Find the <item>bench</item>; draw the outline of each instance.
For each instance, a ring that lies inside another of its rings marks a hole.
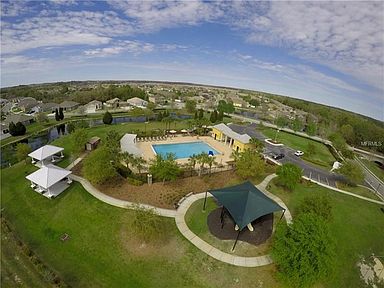
[[[70,236],[69,238],[69,235],[66,233],[62,235],[60,239],[60,240],[64,242],[65,241],[69,240]]]
[[[178,202],[174,204],[174,207],[177,209],[181,204],[186,199],[190,196],[193,195],[193,192],[191,192],[181,198]]]

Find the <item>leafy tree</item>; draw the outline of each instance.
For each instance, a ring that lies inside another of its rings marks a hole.
[[[55,119],[56,121],[60,121],[60,117],[57,107],[55,110]]]
[[[156,104],[152,102],[148,102],[147,109],[148,109],[152,111],[156,108]]]
[[[44,113],[40,112],[36,114],[36,118],[37,122],[42,123],[47,122],[49,121],[47,115]]]
[[[9,126],[10,129],[9,130],[11,135],[14,136],[18,136],[25,135],[26,131],[26,129],[25,125],[20,122],[17,122],[15,126],[11,126],[12,121]]]
[[[224,116],[224,112],[223,111],[219,111],[218,116],[218,121],[223,121]]]
[[[291,126],[294,131],[301,131],[303,123],[302,125],[302,123],[299,117],[295,117],[295,118],[292,122]]]
[[[317,127],[316,128],[316,123],[314,121],[310,121],[312,122],[307,123],[306,129],[305,130],[308,135],[312,136],[316,135]]]
[[[87,143],[88,139],[88,134],[86,130],[82,128],[78,129],[76,129],[71,135],[72,149],[75,155],[77,155],[81,153],[81,152],[85,150],[85,144]]]
[[[163,119],[163,113],[160,111],[157,116],[157,121],[160,121],[160,123]]]
[[[355,141],[355,135],[354,128],[349,124],[344,124],[346,125],[342,125],[340,129],[340,132],[343,137],[348,143],[353,144]]]
[[[155,158],[156,159],[153,159],[149,168],[149,173],[153,174],[154,178],[163,180],[163,185],[167,180],[170,181],[177,179],[181,172],[181,170],[177,163],[173,154],[169,154],[165,157],[164,158],[161,154],[157,154]]]
[[[248,102],[249,104],[256,107],[260,105],[260,102],[256,99],[252,98],[254,99],[250,99]]]
[[[283,127],[288,126],[289,122],[288,118],[287,118],[283,116],[279,116],[276,120],[275,123],[278,127],[282,128]]]
[[[191,113],[195,112],[196,108],[196,101],[192,100],[187,100],[185,104],[186,110],[190,113]]]
[[[195,111],[194,118],[195,119],[197,120],[198,118],[198,111]]]
[[[8,130],[9,128],[9,133],[13,136],[17,136],[16,125],[12,122],[10,122],[9,125]]]
[[[211,111],[210,120],[213,124],[214,123],[217,121],[217,112],[215,109],[212,113]]]
[[[128,174],[132,173],[131,172],[129,165],[133,163],[134,159],[134,155],[128,152],[123,152],[118,155],[120,161],[124,162],[124,163],[126,166]]]
[[[117,132],[114,130],[110,130],[112,131],[108,131],[106,135],[106,141],[105,145],[107,150],[110,151],[111,154],[115,156],[113,157],[116,158],[118,153],[119,153],[120,147],[120,143],[121,135]]]
[[[63,108],[60,107],[58,112],[59,120],[63,120],[64,119],[64,115]]]
[[[309,287],[329,276],[332,271],[333,261],[335,254],[335,250],[334,239],[332,238],[329,226],[323,218],[313,213],[302,213],[297,216],[292,224],[288,225],[284,222],[278,225],[274,237],[272,251],[272,256],[277,266],[278,272],[278,276],[290,287]]]
[[[25,161],[27,164],[27,158],[28,154],[32,151],[30,146],[24,143],[18,143],[16,147],[16,154],[18,161],[26,160]]]
[[[109,151],[105,147],[101,147],[89,153],[91,154],[83,160],[83,168],[82,170],[85,177],[91,182],[95,184],[102,184],[114,177],[116,175],[116,171],[114,166],[112,163],[113,160]]]
[[[294,189],[299,182],[302,176],[302,169],[299,167],[291,163],[287,163],[280,166],[278,167],[276,173],[278,176],[278,180],[281,185],[285,187],[291,191]]]
[[[296,209],[296,213],[297,215],[305,213],[313,213],[321,217],[328,222],[332,219],[332,206],[330,201],[329,198],[323,195],[319,195],[315,195],[307,196],[301,201],[299,205]]]
[[[236,169],[236,173],[241,177],[244,179],[255,177],[263,173],[265,169],[265,165],[263,160],[260,155],[256,150],[250,149],[248,149],[243,152],[233,154],[234,156]]]
[[[217,110],[220,112],[221,111],[227,113],[232,113],[236,110],[235,109],[232,102],[228,102],[228,103],[224,100],[220,100],[218,104]]]
[[[364,175],[362,170],[360,166],[355,162],[351,160],[347,160],[347,161],[343,163],[341,167],[337,170],[338,172],[346,177],[350,184],[355,186],[356,185],[363,182],[364,178]]]
[[[203,119],[204,117],[204,113],[203,109],[199,109],[198,119]]]
[[[307,153],[312,155],[315,154],[316,154],[316,147],[314,143],[311,142],[313,141],[308,141],[306,151]]]
[[[103,117],[103,123],[109,125],[112,123],[113,119],[112,115],[111,113],[107,111],[107,113],[106,111]]]

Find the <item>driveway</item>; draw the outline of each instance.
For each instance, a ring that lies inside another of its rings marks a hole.
[[[345,181],[343,176],[328,171],[317,167],[309,163],[294,155],[295,150],[286,146],[275,146],[263,141],[269,137],[266,137],[260,132],[256,130],[257,125],[254,123],[245,126],[234,124],[227,125],[233,130],[238,133],[243,134],[247,134],[252,137],[256,138],[262,141],[265,145],[264,154],[269,155],[282,153],[286,156],[282,159],[277,161],[283,164],[286,163],[292,163],[302,168],[303,170],[303,175],[320,182],[330,186],[336,187],[336,181]]]

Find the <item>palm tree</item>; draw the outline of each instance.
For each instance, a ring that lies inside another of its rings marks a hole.
[[[128,152],[123,152],[119,154],[119,157],[121,161],[125,163],[126,166],[128,171],[130,170],[129,168],[129,164],[132,164],[134,160],[134,155]]]
[[[208,164],[210,157],[207,153],[203,152],[197,156],[198,158],[197,162],[200,164],[199,176],[200,176],[202,171],[203,171],[205,163],[206,164]]]
[[[142,157],[134,157],[132,163],[133,166],[138,169],[139,174],[141,174],[141,170],[146,166],[144,165],[148,162]]]
[[[215,157],[211,156],[209,156],[208,160],[207,158],[207,163],[209,167],[209,174],[211,174],[211,170],[213,165],[216,164]]]
[[[253,137],[249,140],[249,144],[251,144],[253,149],[254,149],[258,152],[262,152],[262,151],[264,147],[264,143],[259,140],[259,139]]]

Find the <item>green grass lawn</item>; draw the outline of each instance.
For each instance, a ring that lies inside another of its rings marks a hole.
[[[384,213],[379,209],[383,206],[358,199],[329,190],[314,184],[301,184],[292,192],[287,192],[275,185],[275,180],[270,185],[270,191],[280,197],[288,206],[294,218],[296,208],[302,199],[306,196],[313,194],[319,194],[329,196],[332,205],[333,219],[331,223],[331,229],[337,244],[337,256],[335,257],[334,272],[334,277],[329,277],[324,284],[325,287],[364,287],[359,277],[359,271],[356,265],[361,256],[368,257],[373,253],[379,256],[384,254],[384,247],[383,242],[384,232]]]
[[[372,161],[370,161],[366,159],[361,159],[361,160],[367,167],[367,168],[379,178],[383,181],[384,181],[384,169],[379,168],[377,164]]]
[[[188,226],[191,230],[193,232],[208,243],[222,251],[236,255],[249,257],[254,256],[259,256],[264,255],[269,253],[270,247],[270,240],[265,243],[261,245],[256,246],[240,241],[237,243],[235,251],[233,253],[231,250],[234,244],[235,240],[221,240],[212,235],[209,230],[207,223],[207,218],[210,212],[214,210],[218,207],[212,197],[207,197],[206,209],[204,212],[203,209],[204,199],[200,199],[191,205],[186,214],[185,219]]]
[[[362,196],[376,200],[382,201],[374,192],[365,187],[358,186],[354,187],[338,183],[338,188],[343,190],[346,191]]]
[[[300,150],[304,152],[304,154],[301,158],[318,166],[321,168],[331,169],[333,164],[336,160],[334,157],[325,145],[316,141],[299,136],[282,131],[277,133],[277,141],[280,142],[289,147],[296,150]],[[271,128],[263,128],[261,132],[266,136],[275,140],[276,130]],[[308,146],[309,142],[313,144],[315,148],[315,153],[313,154],[308,153]]]
[[[46,265],[56,272],[68,285],[75,287],[254,287],[262,282],[265,287],[280,287],[274,277],[274,266],[255,268],[241,268],[222,263],[204,254],[181,236],[176,228],[174,219],[162,218],[167,228],[163,233],[162,241],[152,241],[145,243],[131,232],[132,211],[110,206],[99,201],[86,192],[78,183],[74,183],[71,187],[56,199],[50,200],[31,190],[25,176],[37,168],[20,163],[1,171],[1,194],[3,214],[22,241],[28,245]],[[68,241],[62,243],[59,239],[64,232],[71,236]]]

